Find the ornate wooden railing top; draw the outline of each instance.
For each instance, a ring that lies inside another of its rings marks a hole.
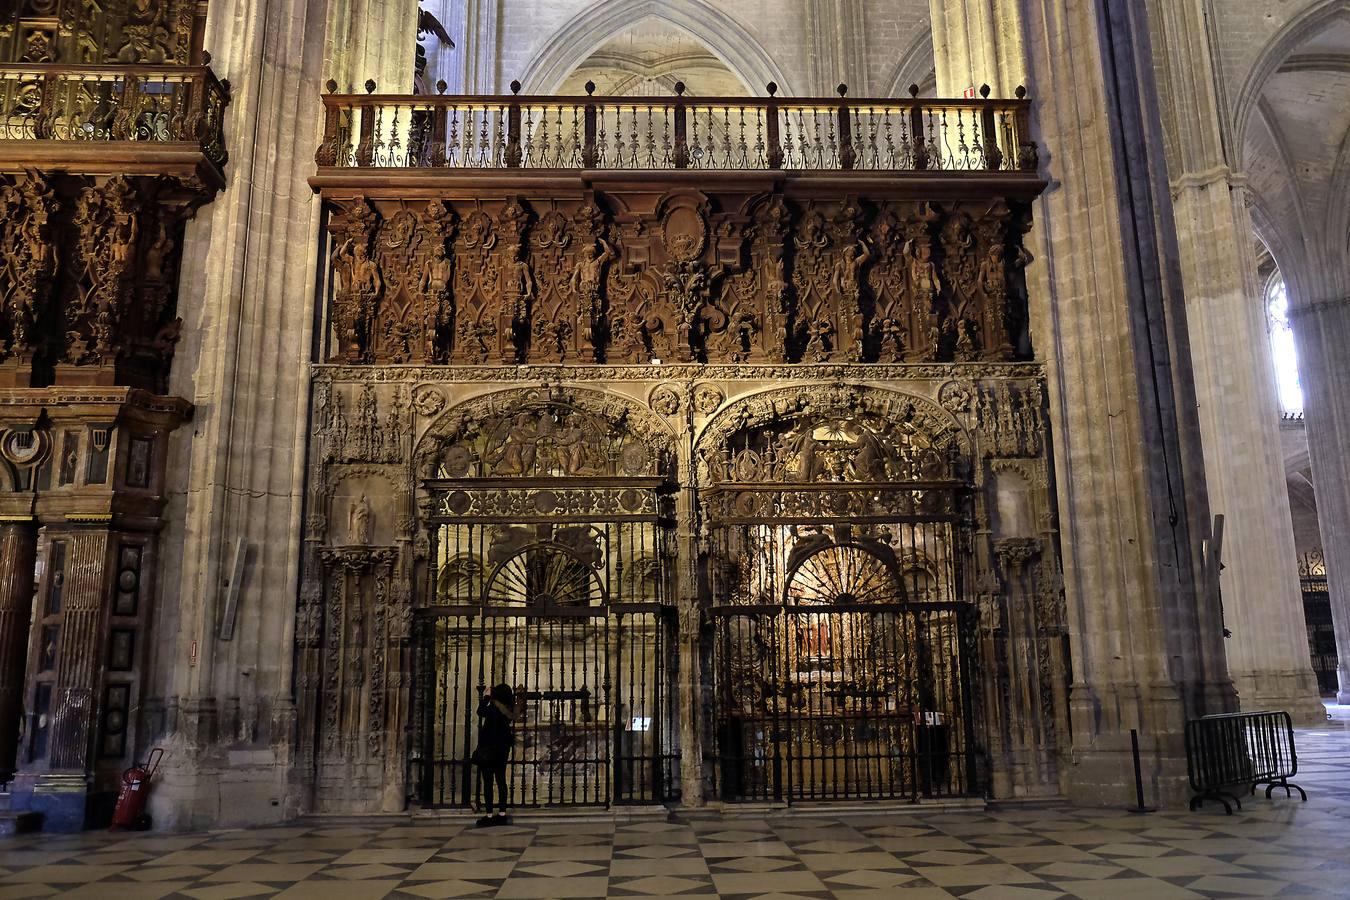
[[[444,95],[380,95],[373,80],[365,83],[367,94],[336,94],[337,83],[329,81],[323,138],[315,159],[321,168],[485,169],[754,170],[908,172],[1036,172],[1037,150],[1028,133],[1029,102],[1022,87],[1012,100],[990,99],[987,85],[978,100],[918,99],[916,86],[908,99],[852,99],[841,84],[836,98],[779,98],[771,82],[767,98],[688,97],[681,82],[674,97],[544,96],[519,95],[519,82],[512,82],[512,96]]]
[[[225,108],[229,100],[228,85],[220,82],[208,66],[72,66],[22,63],[0,65],[0,142],[37,141],[93,143],[126,142],[191,145],[219,170],[228,160],[223,131]]]

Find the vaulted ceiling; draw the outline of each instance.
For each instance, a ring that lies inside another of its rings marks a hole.
[[[673,25],[653,17],[637,23],[606,41],[567,77],[559,92],[565,94],[583,94],[586,81],[593,81],[601,95],[664,96],[673,95],[675,82],[684,81],[687,94],[698,96],[746,96],[750,93],[739,77],[700,41]]]
[[[1337,19],[1290,51],[1265,82],[1242,136],[1242,165],[1249,178],[1254,205],[1253,214],[1260,237],[1272,251],[1295,296],[1303,303],[1345,286],[1346,254],[1350,246],[1350,129],[1350,19]]]

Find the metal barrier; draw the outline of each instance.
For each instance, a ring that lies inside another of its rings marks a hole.
[[[1253,795],[1258,785],[1265,784],[1267,799],[1276,787],[1283,787],[1288,797],[1297,789],[1303,801],[1307,801],[1307,792],[1287,779],[1297,775],[1297,759],[1291,718],[1286,711],[1225,714],[1208,716],[1186,722],[1185,741],[1190,783],[1195,795],[1190,802],[1191,811],[1198,809],[1205,799],[1219,800],[1229,815],[1233,812],[1231,802],[1241,809],[1241,803],[1236,793],[1226,789],[1245,787]]]

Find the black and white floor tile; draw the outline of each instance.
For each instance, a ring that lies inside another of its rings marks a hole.
[[[924,900],[955,897],[976,900],[1084,900],[1273,897],[1329,898],[1350,896],[1350,708],[1337,708],[1335,721],[1299,733],[1300,775],[1311,800],[1255,797],[1232,817],[1217,809],[1136,815],[1122,810],[1076,808],[1061,804],[1007,805],[976,811],[926,810],[883,814],[782,813],[769,816],[686,814],[665,822],[535,821],[480,831],[461,821],[409,818],[335,822],[308,820],[282,827],[186,835],[136,834],[29,835],[0,839],[0,900],[55,897],[119,900],[274,898],[285,900],[381,900],[385,898],[543,900],[586,898],[722,897],[731,900]]]

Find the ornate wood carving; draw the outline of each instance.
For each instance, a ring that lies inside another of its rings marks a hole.
[[[57,263],[53,219],[57,209],[55,194],[46,180],[39,173],[34,173],[18,183],[0,186],[0,213],[8,225],[0,239],[0,303],[3,307],[3,321],[8,328],[3,349],[3,358],[13,358],[28,366],[42,349],[52,278]]]
[[[337,204],[329,226],[333,236],[332,360],[359,363],[425,362],[535,364],[682,362],[929,363],[1015,360],[1025,353],[1020,214],[1001,201],[990,205],[811,200],[797,205],[776,194],[722,196],[681,189],[658,196],[594,195],[576,198],[375,202],[358,198]]]
[[[175,310],[184,222],[204,198],[178,180],[118,175],[110,177],[46,176],[32,170],[23,176],[0,183],[0,208],[13,226],[0,241],[0,357],[6,362],[11,384],[36,387],[54,380],[72,384],[124,384],[160,392],[164,387],[180,325]]]
[[[100,4],[84,0],[22,0],[0,13],[0,61],[59,63],[70,65],[127,64],[194,64],[199,62],[206,4],[197,0],[106,0]]]

